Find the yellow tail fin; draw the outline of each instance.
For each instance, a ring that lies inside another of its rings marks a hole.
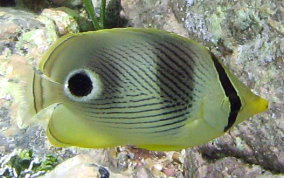
[[[30,125],[35,123],[39,123],[43,121],[44,124],[47,124],[46,119],[42,119],[49,117],[51,113],[50,108],[54,107],[52,106],[45,108],[36,108],[36,102],[35,97],[38,93],[34,89],[34,84],[36,79],[40,79],[41,77],[24,58],[12,58],[7,64],[7,68],[9,68],[9,72],[8,72],[6,77],[6,81],[3,87],[4,92],[12,96],[11,116],[12,120],[16,122],[19,128],[25,128]]]

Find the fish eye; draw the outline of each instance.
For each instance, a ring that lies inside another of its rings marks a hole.
[[[68,81],[68,88],[71,94],[72,94],[79,97],[88,96],[86,95],[90,94],[93,88],[92,84],[92,80],[91,80],[89,75],[84,72],[78,72],[71,76]]]
[[[92,70],[84,69],[78,69],[73,71],[72,71],[66,78],[64,86],[64,92],[67,97],[73,101],[86,102],[90,100],[95,98],[100,95],[102,86],[100,81],[98,75],[91,71]]]

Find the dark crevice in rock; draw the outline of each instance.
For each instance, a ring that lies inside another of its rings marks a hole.
[[[14,0],[1,0],[0,2],[0,6],[3,7],[12,7],[16,6],[16,1]]]
[[[123,27],[127,26],[128,22],[128,20],[120,15],[120,13],[123,9],[121,5],[121,0],[111,0],[108,4],[106,8],[106,23],[105,21],[106,28],[114,28]]]

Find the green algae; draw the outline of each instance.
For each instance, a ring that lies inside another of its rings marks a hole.
[[[4,156],[0,160],[0,176],[7,177],[7,178],[18,177],[30,177],[35,176],[42,175],[51,170],[59,163],[57,157],[53,155],[49,154],[45,156],[43,160],[40,160],[33,155],[33,151],[32,150],[22,149],[18,149],[20,150],[16,150],[9,155]]]

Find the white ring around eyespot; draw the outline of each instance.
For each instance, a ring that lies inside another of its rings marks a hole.
[[[72,71],[67,75],[67,76],[64,83],[64,94],[70,99],[74,101],[81,102],[87,102],[98,97],[102,92],[102,90],[103,86],[101,81],[99,75],[92,71],[88,69],[77,69]],[[68,80],[77,73],[83,73],[87,75],[90,79],[92,83],[92,90],[88,95],[80,97],[73,95],[70,91],[68,87]]]

